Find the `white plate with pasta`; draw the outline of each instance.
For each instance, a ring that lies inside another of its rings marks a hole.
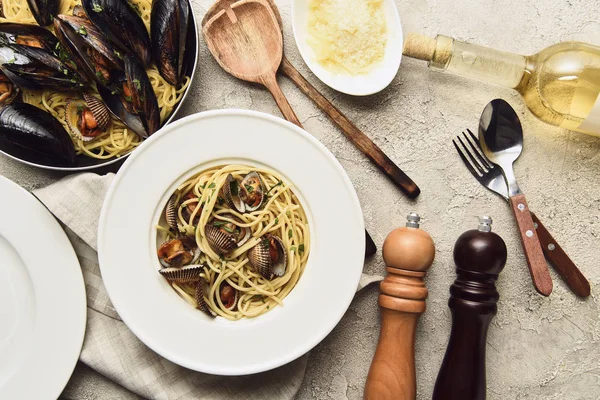
[[[312,136],[287,121],[263,113],[241,110],[220,110],[201,113],[181,119],[146,140],[121,168],[107,195],[100,218],[98,243],[101,272],[110,298],[125,323],[145,344],[164,357],[187,368],[211,374],[236,375],[256,373],[278,367],[295,359],[313,348],[334,328],[350,305],[362,272],[365,246],[362,212],[354,189],[347,175],[332,154]]]

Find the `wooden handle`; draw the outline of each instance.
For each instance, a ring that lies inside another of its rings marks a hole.
[[[306,95],[322,110],[326,113],[331,120],[338,126],[349,140],[362,152],[401,190],[410,198],[415,198],[420,194],[420,190],[414,181],[405,174],[374,142],[359,129],[343,114],[305,79],[288,60],[284,57],[279,70],[296,84],[301,90]]]
[[[537,225],[536,229],[542,249],[546,258],[550,261],[554,268],[576,295],[587,298],[590,294],[590,285],[588,281],[582,273],[548,231],[534,213],[531,213],[533,222]]]
[[[283,115],[285,119],[289,121],[302,128],[303,127],[288,101],[277,82],[275,73],[274,75],[263,78],[263,83],[265,86],[271,93],[275,101]]]
[[[531,276],[534,286],[539,293],[545,296],[549,296],[552,292],[553,284],[544,256],[536,230],[524,195],[520,194],[515,196],[510,197],[510,202],[513,213],[518,226],[522,244]]]
[[[405,313],[393,310],[381,308],[381,331],[378,344],[365,385],[364,400],[414,400],[416,396],[416,378],[414,356],[415,335],[417,322],[420,314],[416,313]]]

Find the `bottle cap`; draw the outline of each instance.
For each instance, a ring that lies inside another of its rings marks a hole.
[[[420,226],[419,221],[420,223],[420,216],[415,212],[413,211],[408,214],[407,219],[406,227],[415,228],[419,228]]]
[[[481,216],[479,219],[479,223],[478,230],[482,232],[491,232],[492,218],[488,216]]]

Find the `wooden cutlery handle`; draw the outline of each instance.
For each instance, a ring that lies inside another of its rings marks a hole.
[[[586,297],[590,295],[590,285],[588,281],[582,273],[544,226],[534,213],[531,213],[534,224],[537,224],[536,230],[545,256],[551,263],[557,272],[563,279],[575,294],[582,297]]]
[[[524,194],[520,194],[515,196],[510,197],[510,202],[513,213],[518,226],[522,244],[531,276],[534,286],[539,293],[545,296],[549,296],[552,292],[553,284],[536,231]]]
[[[374,142],[359,129],[343,114],[305,79],[288,60],[284,56],[280,68],[281,72],[296,84],[301,90],[306,95],[323,111],[327,114],[330,119],[337,125],[351,142],[375,164],[401,190],[410,198],[415,198],[420,194],[420,190],[414,181],[405,174]]]
[[[289,121],[302,128],[302,125],[288,101],[277,82],[276,75],[274,74],[270,76],[263,79],[263,83],[272,95],[276,103],[283,115],[285,119]]]

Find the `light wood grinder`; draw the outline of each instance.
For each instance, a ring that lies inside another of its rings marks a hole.
[[[389,234],[383,243],[383,257],[386,264],[387,275],[380,285],[379,303],[381,310],[381,328],[379,340],[366,382],[364,394],[364,400],[412,400],[416,398],[415,349],[415,336],[418,319],[426,308],[425,300],[428,294],[423,279],[432,263],[435,255],[434,243],[429,234],[419,228],[420,216],[412,211],[407,218],[406,227],[396,229]]]
[[[499,296],[494,283],[506,263],[507,253],[506,245],[501,237],[491,231],[491,217],[481,217],[478,229],[465,232],[458,239],[454,248],[454,259],[457,277],[450,289],[449,305],[452,315],[452,327],[447,350],[438,375],[433,394],[433,400],[484,400],[486,396],[486,374],[485,351],[488,328],[497,311],[497,303]]]

